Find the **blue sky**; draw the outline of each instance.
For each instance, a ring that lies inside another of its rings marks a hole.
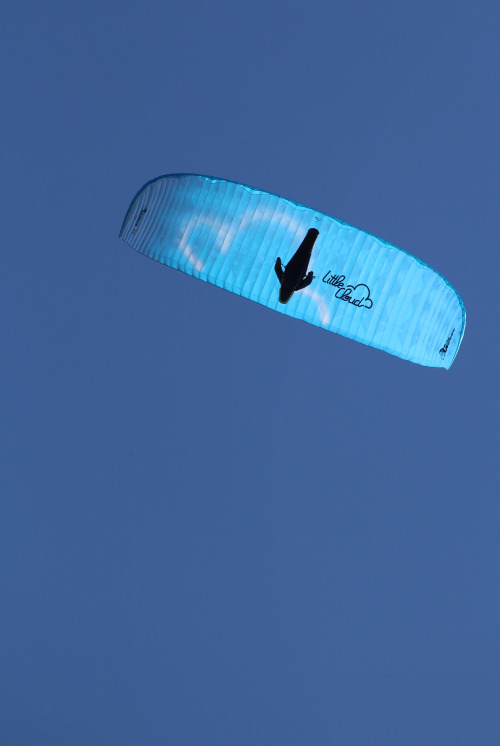
[[[0,739],[10,746],[210,744],[237,746],[497,744],[500,727],[498,393],[498,176],[499,172],[498,13],[495,3],[326,3],[195,3],[53,3],[32,7],[11,3],[4,12],[2,201],[3,227],[2,315],[3,321],[0,553]],[[291,319],[146,260],[117,238],[132,195],[150,178],[172,172],[206,173],[243,182],[297,200],[380,236],[426,261],[457,287],[467,310],[467,330],[451,371],[423,368]]]

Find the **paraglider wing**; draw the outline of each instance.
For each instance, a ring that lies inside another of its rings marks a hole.
[[[457,292],[441,275],[408,253],[366,232],[290,200],[239,183],[193,174],[175,174],[157,178],[144,186],[132,201],[119,236],[135,249],[155,260],[286,314],[422,365],[449,368],[457,353],[465,329],[465,309]],[[298,271],[287,272],[286,267],[295,257],[304,255],[304,246],[309,246],[307,260],[302,262]],[[292,276],[294,285],[286,290],[287,303],[280,302],[281,282]],[[299,277],[308,268],[307,276]]]

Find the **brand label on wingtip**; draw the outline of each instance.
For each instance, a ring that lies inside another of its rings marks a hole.
[[[143,207],[140,212],[138,217],[135,223],[134,227],[132,231],[132,235],[135,233],[143,217],[143,216],[147,211],[147,207]]]
[[[439,353],[444,360],[444,358],[448,350],[449,345],[454,334],[455,330],[456,329],[453,329],[442,348],[439,351]]]

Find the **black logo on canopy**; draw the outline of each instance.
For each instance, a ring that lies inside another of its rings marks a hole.
[[[324,276],[322,280],[323,282],[336,288],[335,297],[357,307],[370,309],[373,305],[373,301],[370,296],[370,289],[365,283],[352,284],[346,283],[345,275],[335,275],[329,270]]]

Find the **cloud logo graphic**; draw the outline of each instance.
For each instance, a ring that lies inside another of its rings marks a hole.
[[[351,285],[347,285],[346,292],[349,291],[353,299],[350,302],[359,307],[365,307],[369,309],[373,306],[373,302],[370,296],[370,291],[367,285],[361,283],[355,286]]]
[[[340,286],[335,295],[336,297],[357,307],[370,309],[373,305],[373,301],[370,297],[370,291],[367,285],[363,283],[356,285],[348,285],[344,287],[343,283],[340,283]]]

